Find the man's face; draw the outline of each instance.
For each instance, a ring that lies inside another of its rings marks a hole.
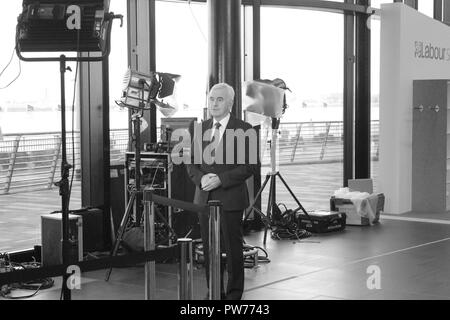
[[[223,118],[227,116],[230,111],[231,105],[231,100],[225,88],[215,88],[210,92],[209,97],[209,101],[208,106],[211,116],[218,121],[222,120]]]

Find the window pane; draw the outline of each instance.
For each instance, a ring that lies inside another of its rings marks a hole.
[[[158,72],[165,72],[182,75],[178,86],[179,111],[173,117],[196,117],[200,120],[203,119],[203,109],[206,105],[207,79],[207,13],[205,4],[191,3],[179,3],[156,1],[156,67]],[[165,116],[158,112],[158,119]]]
[[[119,20],[114,20],[111,36],[111,52],[109,58],[109,68],[110,112],[110,133],[111,157],[110,159],[111,163],[123,163],[124,159],[124,153],[127,149],[129,137],[128,128],[128,109],[119,107],[115,102],[121,97],[123,84],[124,75],[128,68],[128,37],[127,32],[128,28],[127,23],[127,1],[119,0],[112,0],[110,4],[110,11],[124,16],[124,22],[121,29]]]
[[[372,18],[371,23],[371,174],[374,184],[374,189],[375,193],[377,190],[379,150],[379,98],[380,76],[380,21]]]
[[[419,0],[418,3],[418,11],[432,18],[433,18],[434,14],[434,1],[432,0]]]
[[[61,128],[60,71],[58,62],[20,62],[14,52],[17,18],[22,10],[22,1],[4,1],[0,24],[2,47],[0,54],[0,70],[4,70],[12,56],[12,61],[0,77],[0,88],[8,87],[0,90],[0,130],[2,134],[0,140],[0,252],[28,249],[40,244],[40,216],[55,211],[61,210],[61,199],[58,188],[53,184],[61,178],[60,168],[61,156]],[[75,168],[80,169],[79,155],[78,107],[75,99],[75,112],[72,114],[72,102],[77,90],[77,83],[75,83],[76,63],[67,63],[71,70],[65,73],[66,97],[67,156],[69,164],[74,164],[73,159],[75,157]],[[70,205],[70,209],[79,209],[81,201],[81,190],[79,180],[74,178]],[[23,53],[28,57],[54,57],[62,53]],[[73,126],[75,130],[72,140],[71,130]],[[64,53],[68,56],[73,56],[73,53]],[[74,175],[74,169],[69,172]],[[12,82],[17,76],[17,80]]]
[[[393,0],[371,0],[371,7],[378,8],[382,7],[381,6],[381,4],[388,3],[392,3],[395,1]],[[430,1],[432,0],[428,0]]]
[[[262,7],[261,12],[261,78],[266,79],[282,78],[292,92],[287,92],[287,102],[289,106],[281,120],[279,140],[279,156],[280,172],[307,210],[329,209],[329,200],[335,190],[342,187],[343,157],[342,126],[343,114],[343,15],[333,13],[296,9]],[[287,192],[280,191],[278,202],[282,202],[291,207],[296,204]],[[262,174],[269,168],[270,158],[265,151]],[[279,191],[284,187],[279,184]]]

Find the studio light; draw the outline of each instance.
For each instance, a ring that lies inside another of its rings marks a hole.
[[[124,78],[122,92],[122,98],[116,102],[120,107],[124,107],[132,109],[150,109],[153,103],[164,116],[169,117],[173,115],[178,109],[178,104],[176,96],[176,85],[181,77],[178,75],[167,73],[151,72],[147,74],[128,69]]]
[[[18,18],[16,37],[19,52],[53,52],[57,51],[68,52],[78,51],[82,52],[105,51],[105,42],[106,32],[110,20],[109,7],[109,0],[44,0],[40,1],[32,0],[23,0],[22,11]]]
[[[70,170],[74,167],[67,162],[66,139],[65,74],[68,69],[66,63],[70,61],[83,62],[96,62],[103,61],[110,55],[110,38],[113,20],[120,19],[123,23],[123,16],[109,13],[109,0],[23,0],[22,11],[19,16],[16,31],[16,44],[15,49],[18,56],[21,60],[31,62],[59,62],[61,102],[61,180],[56,183],[59,188],[59,193],[61,197],[62,211],[62,261],[64,265],[69,265],[71,246],[69,231]],[[71,300],[71,291],[68,284],[69,275],[64,273],[62,281],[62,291],[61,298],[65,300]],[[26,57],[21,54],[24,52],[61,52],[61,56],[33,57]],[[84,56],[77,54],[71,57],[66,57],[65,52],[97,52],[101,51],[101,55],[92,55]],[[109,148],[103,151],[109,152]]]
[[[280,119],[284,113],[287,106],[285,94],[285,90],[289,90],[283,80],[277,78],[273,80],[254,80],[245,82],[243,91],[245,95],[243,99],[244,108],[247,112],[248,121],[253,125],[257,125],[262,123],[270,118],[275,119]]]

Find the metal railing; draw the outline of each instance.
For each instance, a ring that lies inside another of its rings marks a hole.
[[[5,134],[0,142],[0,194],[14,193],[34,189],[52,189],[56,181],[60,179],[61,149],[61,137],[59,132],[49,132],[47,133],[15,134]],[[279,165],[343,162],[343,122],[303,122],[301,123],[280,123],[277,158]],[[111,152],[111,162],[124,162],[124,154],[128,147],[129,135],[127,129],[110,130]],[[67,138],[68,162],[75,165],[74,173],[76,178],[80,178],[81,161],[80,148],[80,135],[78,131],[73,134],[68,133]],[[262,166],[270,165],[270,145],[267,140],[271,137],[268,130],[261,130]],[[379,141],[379,121],[372,121],[372,140],[371,155],[373,160],[378,160],[379,151],[378,147]]]
[[[37,189],[50,189],[54,187],[54,183],[60,179],[61,161],[61,134],[57,132],[43,132],[45,133],[9,134],[5,134],[0,142],[0,194],[12,193]],[[76,178],[80,179],[81,167],[80,133],[75,131],[73,135],[68,131],[67,138],[67,159],[68,163],[74,166],[74,173]],[[111,140],[111,161],[121,161],[128,144],[128,135],[127,130],[113,130],[110,132]]]

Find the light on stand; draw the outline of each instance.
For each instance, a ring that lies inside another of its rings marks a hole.
[[[110,54],[110,42],[113,19],[119,19],[123,22],[123,16],[109,13],[109,1],[101,0],[80,0],[76,1],[66,0],[47,0],[43,1],[29,0],[23,0],[22,11],[17,19],[15,52],[21,60],[31,62],[59,62],[61,103],[61,180],[56,183],[59,188],[59,193],[61,197],[62,227],[62,261],[64,265],[69,265],[71,247],[69,229],[69,213],[70,191],[69,179],[71,166],[67,161],[66,141],[65,98],[65,74],[68,69],[66,64],[68,61],[85,62],[104,61]],[[66,57],[63,53],[58,57],[54,56],[40,57],[24,57],[22,52],[78,52],[72,57]],[[71,300],[71,291],[68,286],[69,275],[64,272],[62,283],[62,299]],[[95,52],[100,51],[102,56],[86,57],[78,55],[79,52]]]
[[[176,85],[181,77],[178,75],[166,73],[151,72],[147,74],[128,69],[124,77],[122,93],[122,98],[116,102],[120,107],[124,107],[132,109],[150,109],[152,102],[156,107],[165,117],[170,117],[176,113],[178,109],[178,104],[176,98]]]
[[[246,111],[258,114],[273,118],[281,118],[282,114],[282,108],[284,96],[284,90],[267,83],[259,81],[250,81],[245,83],[245,88],[246,96],[250,98],[249,102],[251,103],[246,107]]]
[[[181,77],[175,74],[165,73],[151,72],[147,74],[128,69],[124,78],[122,92],[122,98],[115,103],[119,106],[130,109],[132,113],[131,118],[133,125],[132,139],[135,155],[135,174],[133,186],[127,186],[130,196],[115,241],[110,253],[111,256],[116,256],[132,213],[133,209],[140,210],[143,196],[143,187],[141,174],[141,121],[145,110],[150,110],[154,104],[164,116],[169,117],[173,115],[178,109],[178,105],[176,101],[176,84]],[[144,233],[154,225],[150,223],[144,225]],[[106,278],[106,282],[110,278],[112,267],[107,271]],[[150,270],[146,268],[146,280],[149,272],[154,275],[154,268]],[[139,216],[140,212],[136,215]]]
[[[290,188],[277,169],[277,163],[276,158],[279,152],[276,152],[279,126],[281,118],[287,107],[285,94],[285,90],[290,90],[282,79],[277,78],[273,80],[262,80],[250,81],[245,83],[243,92],[245,92],[246,96],[243,101],[246,103],[247,119],[252,125],[259,125],[262,123],[271,121],[272,136],[270,142],[271,171],[267,173],[265,180],[258,192],[245,217],[245,222],[254,210],[258,212],[265,224],[264,245],[266,242],[267,230],[272,227],[273,223],[272,213],[277,206],[276,201],[276,177],[278,177],[296,202],[299,207],[294,210],[294,214],[301,209],[305,215],[309,217],[307,212]],[[255,205],[270,180],[270,183],[267,210],[265,214]]]

